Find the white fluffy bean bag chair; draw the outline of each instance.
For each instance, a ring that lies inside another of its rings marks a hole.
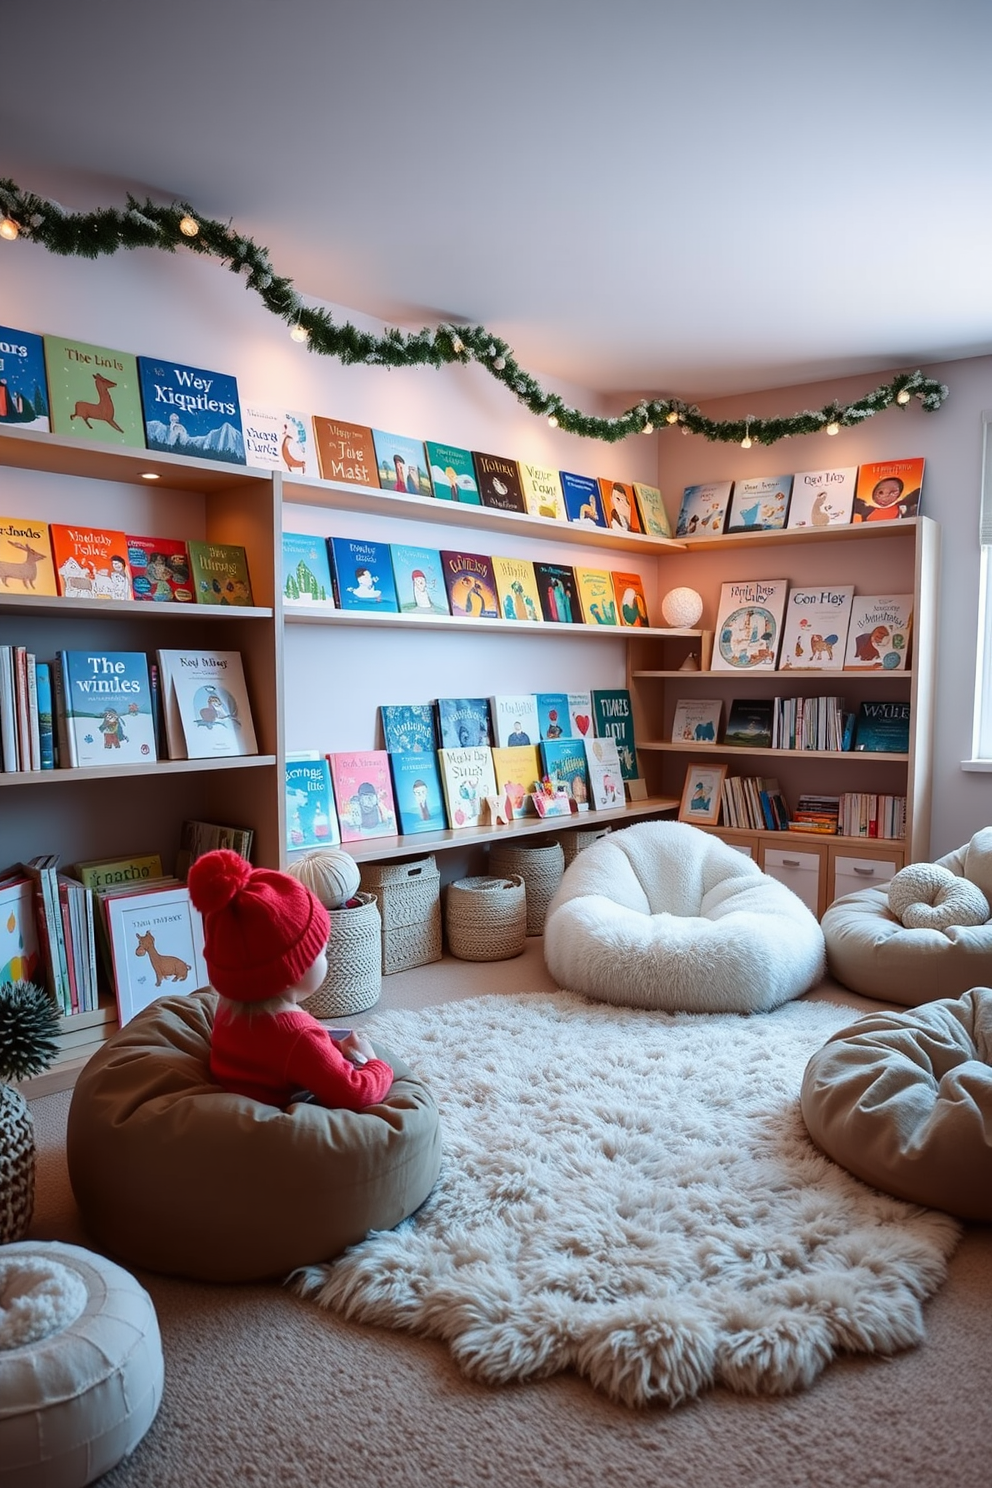
[[[563,988],[615,1004],[672,1011],[746,1013],[768,1011],[805,992],[821,978],[824,970],[824,940],[816,918],[796,895],[720,839],[686,823],[641,823],[611,834],[576,855],[548,909],[543,948],[548,969]]]

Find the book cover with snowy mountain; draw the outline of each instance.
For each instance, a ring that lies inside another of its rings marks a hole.
[[[22,427],[49,431],[50,423],[43,341],[41,336],[0,325],[0,423],[17,424]]]
[[[232,376],[172,362],[137,357],[147,447],[151,449],[241,465],[246,463],[241,411],[236,379]]]

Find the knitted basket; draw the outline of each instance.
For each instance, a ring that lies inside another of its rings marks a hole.
[[[526,892],[520,876],[509,877],[477,876],[454,881],[447,888],[445,900],[445,923],[449,952],[461,960],[482,961],[509,959],[522,953],[525,948],[527,929]]]
[[[505,876],[520,875],[525,885],[527,909],[527,935],[542,935],[547,909],[561,882],[564,870],[564,856],[561,844],[555,840],[546,844],[508,845],[492,845],[489,855],[489,867],[492,873]]]
[[[390,974],[442,959],[440,896],[440,876],[433,854],[409,862],[380,864],[363,863],[361,869],[361,887],[376,894],[380,908],[382,923],[382,974]]]
[[[554,838],[562,847],[564,862],[566,868],[580,852],[612,832],[612,825],[607,824],[589,828],[579,827],[555,834]]]
[[[23,1240],[32,1219],[35,1182],[35,1147],[33,1118],[25,1098],[13,1086],[0,1082],[0,1245]]]
[[[355,896],[360,902],[357,906],[328,910],[331,925],[327,948],[328,972],[319,989],[301,1004],[315,1018],[330,1019],[367,1010],[376,1003],[380,995],[382,970],[381,920],[375,896],[361,892]]]

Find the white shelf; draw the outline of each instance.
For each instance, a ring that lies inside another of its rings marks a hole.
[[[797,749],[777,748],[723,744],[703,744],[686,742],[638,741],[637,748],[641,750],[692,754],[698,759],[711,756],[725,758],[763,756],[782,757],[791,760],[804,760],[823,759],[842,763],[891,762],[907,763],[909,757],[908,753],[893,753],[872,751]]]
[[[22,612],[28,615],[56,616],[60,618],[76,616],[97,619],[108,618],[127,621],[146,619],[162,620],[168,623],[187,623],[191,620],[228,621],[255,620],[272,620],[274,612],[270,606],[236,606],[149,602],[130,600],[94,600],[67,598],[48,595],[10,594],[0,590],[0,609],[8,613]]]
[[[0,787],[20,785],[51,785],[89,780],[209,772],[269,767],[277,763],[275,754],[187,760],[163,760],[146,764],[137,764],[78,767],[38,771],[0,772]]]
[[[293,606],[283,608],[283,621],[288,625],[308,624],[353,626],[366,629],[387,628],[468,631],[499,633],[550,635],[572,639],[628,639],[634,634],[644,637],[670,638],[699,636],[700,632],[694,630],[602,625],[545,621],[535,622],[435,614],[419,615],[412,613],[391,612],[379,613]]]

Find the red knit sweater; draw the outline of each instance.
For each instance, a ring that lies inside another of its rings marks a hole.
[[[388,1062],[375,1058],[358,1068],[341,1052],[324,1027],[303,1009],[256,1015],[233,1012],[220,1001],[212,1032],[210,1065],[213,1078],[227,1090],[278,1107],[285,1107],[300,1090],[309,1090],[320,1105],[357,1111],[382,1100],[392,1084],[393,1072]]]

